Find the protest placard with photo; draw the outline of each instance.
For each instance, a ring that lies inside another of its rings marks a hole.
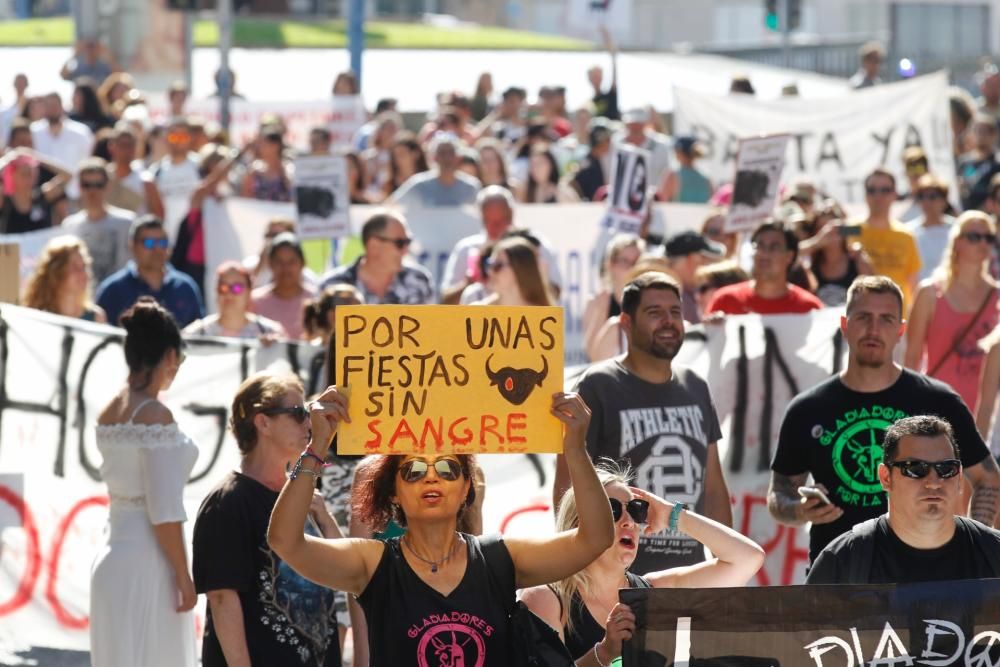
[[[780,181],[785,162],[785,156],[789,135],[773,135],[741,139],[737,154],[732,203],[724,228],[726,232],[752,230],[772,214],[778,198]]]
[[[341,238],[350,234],[350,221],[348,216],[349,196],[347,177],[347,162],[345,156],[305,156],[295,159],[294,193],[298,222],[298,233],[301,239],[323,239]]]
[[[612,157],[608,199],[608,212],[603,225],[616,232],[637,233],[648,214],[650,204],[649,177],[650,151],[626,144],[620,144],[615,147]]]

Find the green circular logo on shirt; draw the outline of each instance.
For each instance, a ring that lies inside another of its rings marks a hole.
[[[883,459],[882,441],[885,432],[893,422],[878,418],[865,418],[855,422],[839,434],[834,443],[832,454],[832,464],[837,475],[848,488],[860,494],[875,494],[883,491],[878,478],[878,467]]]

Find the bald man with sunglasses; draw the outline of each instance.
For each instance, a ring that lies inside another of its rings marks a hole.
[[[973,520],[957,515],[961,499],[962,467],[959,450],[951,425],[938,417],[922,415],[900,419],[886,431],[883,443],[884,458],[878,467],[878,479],[887,496],[888,510],[886,514],[858,524],[825,547],[816,560],[806,580],[807,584],[838,583],[912,583],[933,581],[988,578],[1000,577],[1000,532]]]

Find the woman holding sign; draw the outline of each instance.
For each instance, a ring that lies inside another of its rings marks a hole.
[[[582,517],[579,525],[544,539],[482,539],[456,531],[459,514],[474,501],[474,456],[450,454],[385,456],[365,482],[356,511],[384,524],[392,515],[408,529],[405,536],[384,542],[358,539],[322,540],[303,536],[301,526],[308,510],[314,482],[338,421],[348,420],[347,398],[332,386],[310,408],[313,439],[294,467],[272,513],[268,536],[270,547],[294,569],[312,581],[357,595],[369,621],[369,650],[372,667],[403,665],[457,664],[505,667],[514,664],[507,611],[517,588],[540,585],[565,578],[582,569],[611,545],[613,529],[607,496],[586,451],[584,439],[591,415],[579,395],[559,393],[554,396],[551,411],[564,425],[564,452]]]
[[[622,641],[631,638],[636,628],[636,617],[629,607],[618,602],[618,590],[622,588],[694,588],[743,586],[761,568],[765,553],[756,543],[722,524],[688,511],[685,504],[668,502],[655,495],[631,486],[631,473],[612,465],[598,465],[598,475],[608,496],[615,522],[615,541],[604,553],[585,568],[552,586],[540,586],[524,591],[522,601],[537,615],[558,631],[578,666],[606,667],[621,655]],[[715,558],[693,565],[673,568],[640,576],[628,571],[636,556],[640,533],[653,534],[668,528],[688,534],[710,549]],[[586,509],[578,504],[574,489],[569,489],[562,498],[556,521],[557,530],[567,530],[576,525]]]

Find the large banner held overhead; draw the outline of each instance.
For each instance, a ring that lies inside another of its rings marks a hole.
[[[475,306],[341,306],[337,312],[337,381],[349,389],[349,421],[339,425],[338,454],[462,453],[531,453],[561,451],[561,423],[550,413],[552,394],[563,390],[562,309],[555,307],[522,308]]]
[[[632,589],[620,591],[620,599],[636,612],[638,629],[633,639],[624,644],[622,665],[626,667],[925,667],[993,667],[1000,664],[1000,579],[988,579],[896,585],[838,585],[711,589]]]
[[[950,180],[954,170],[946,72],[938,72],[907,81],[882,85],[844,94],[826,103],[815,99],[788,98],[761,100],[745,95],[710,95],[682,88],[675,89],[674,123],[677,134],[694,134],[704,145],[708,154],[698,164],[715,183],[726,182],[732,178],[739,140],[750,136],[785,133],[791,135],[786,156],[784,179],[791,182],[798,176],[811,178],[823,190],[842,202],[864,202],[863,180],[875,167],[884,166],[894,173],[901,188],[907,183],[901,156],[906,147],[921,145],[927,153],[931,172]]]

